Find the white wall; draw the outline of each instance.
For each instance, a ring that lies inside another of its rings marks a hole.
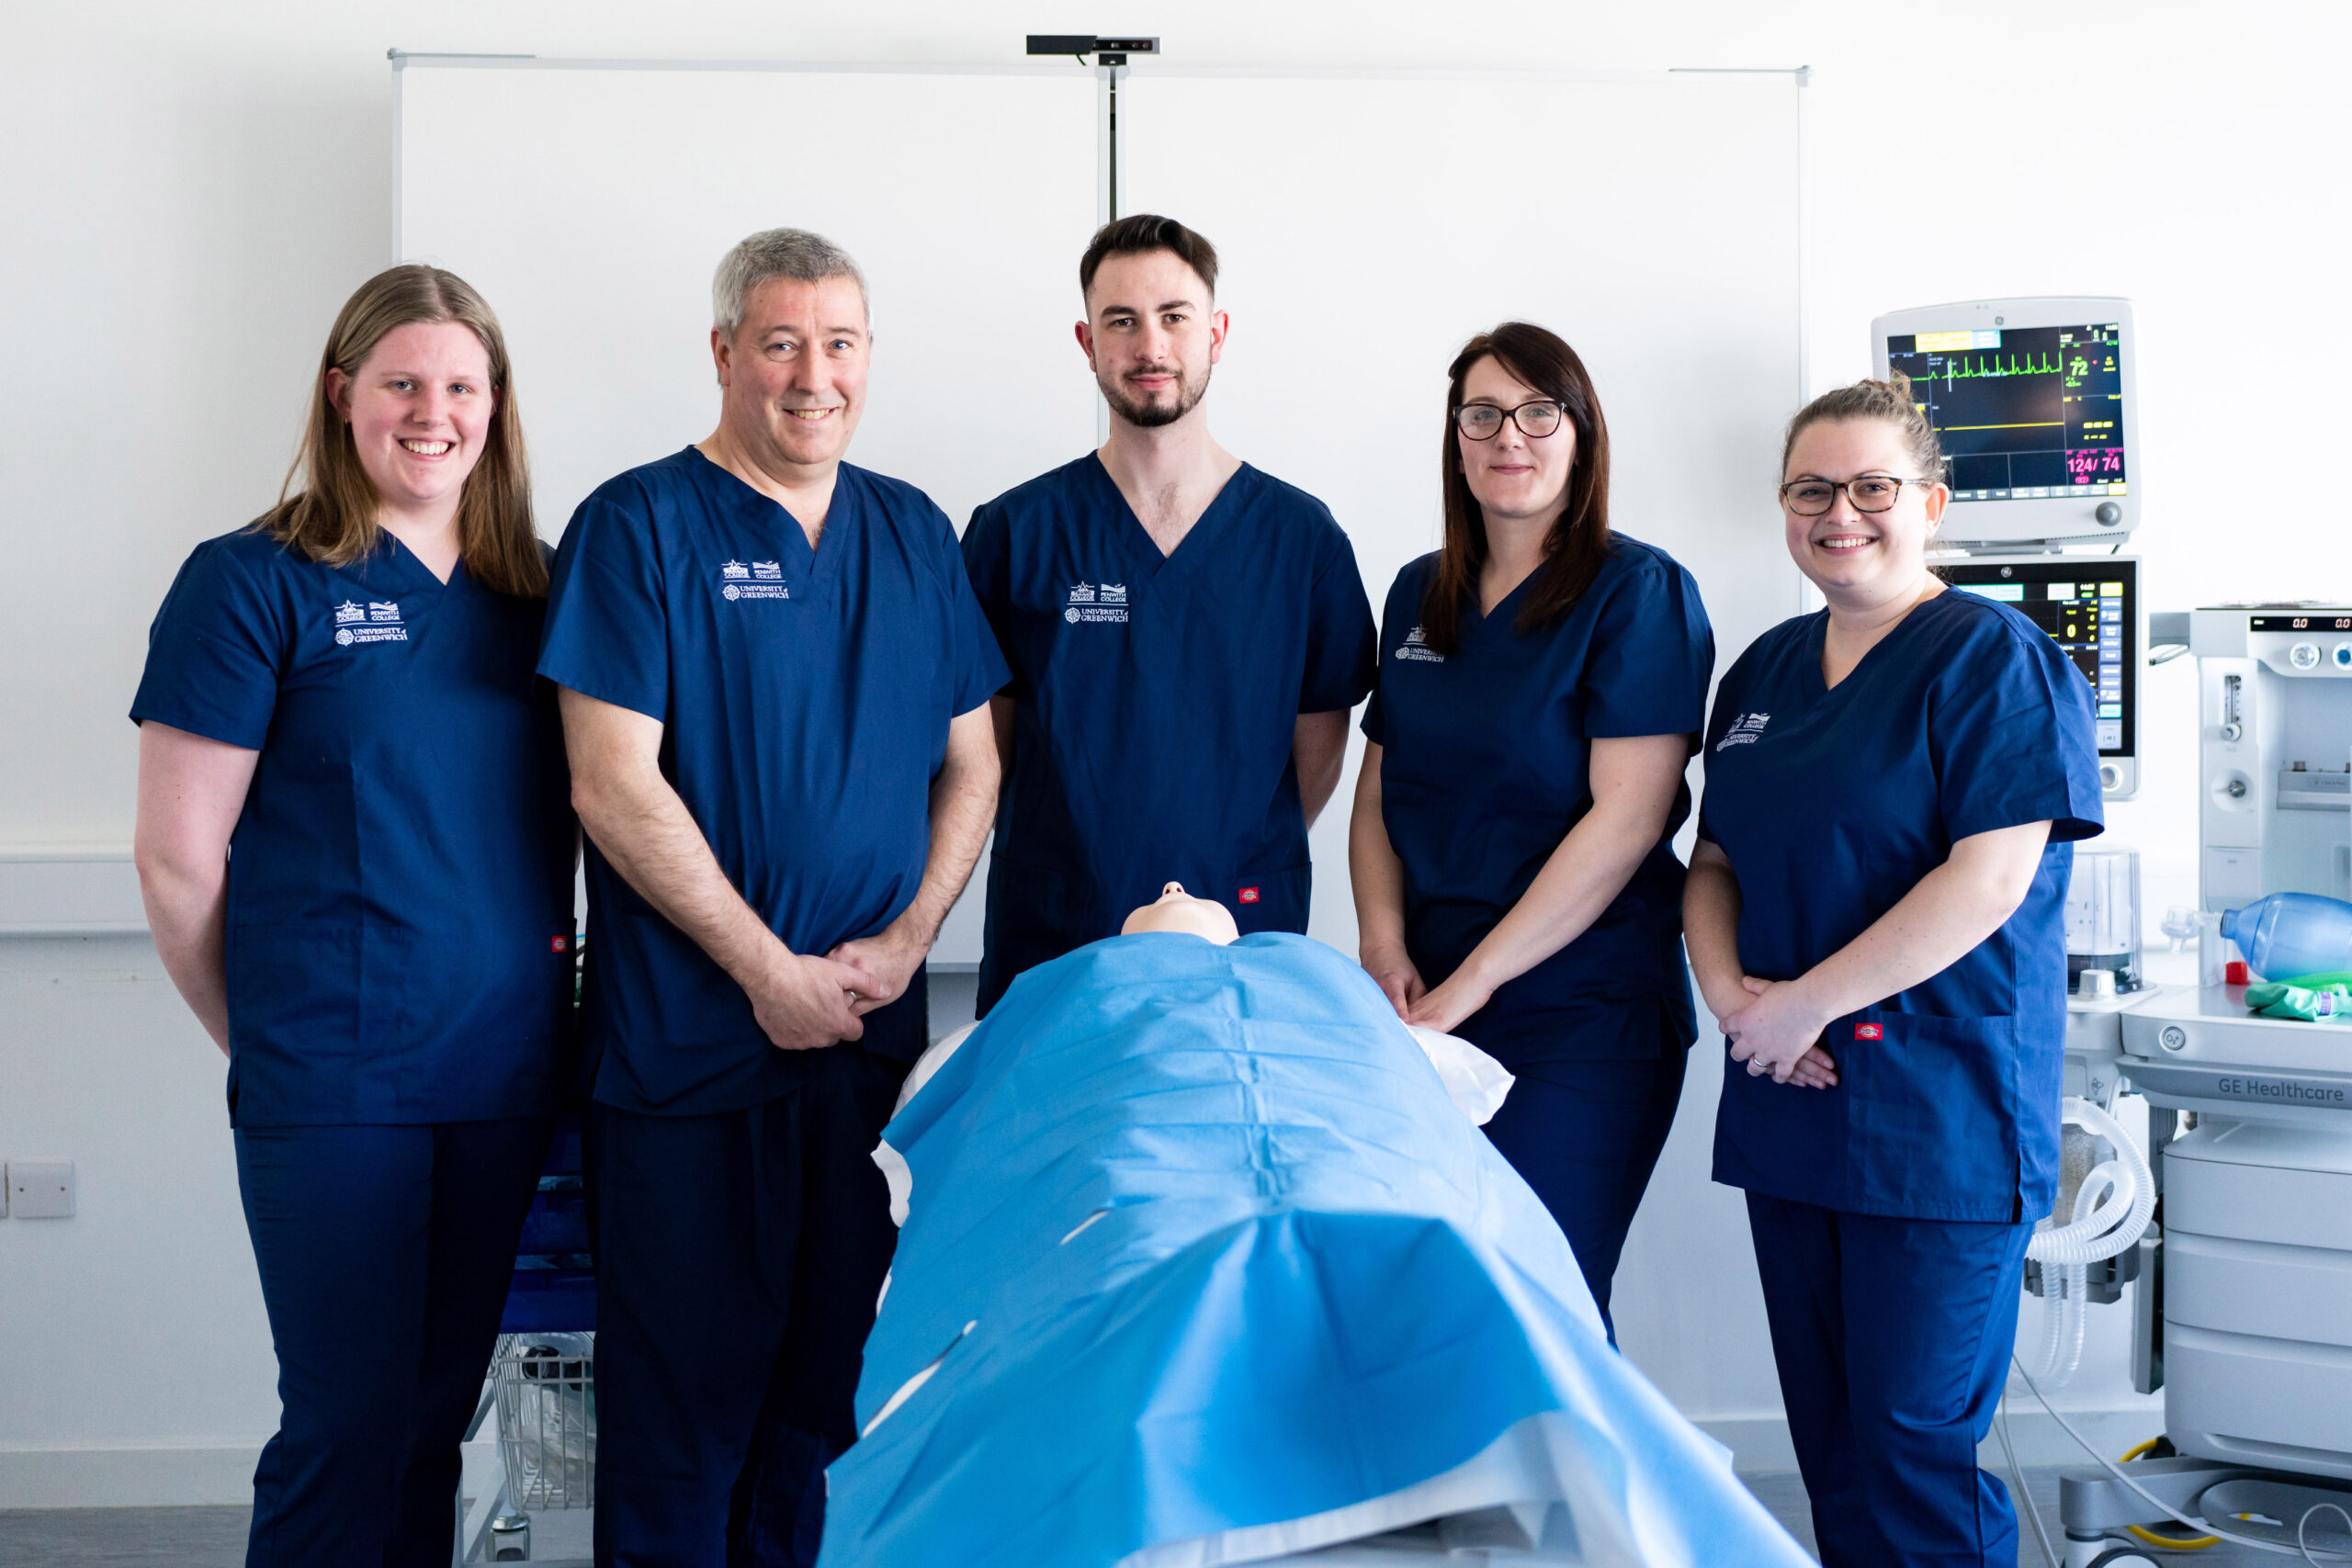
[[[2346,139],[2335,106],[2352,17],[2342,6],[1753,4],[1436,8],[1398,0],[1265,6],[1238,0],[1127,0],[1102,14],[1070,1],[822,8],[786,0],[658,7],[594,0],[506,5],[85,2],[12,10],[0,29],[0,842],[121,842],[130,829],[134,733],[123,720],[152,609],[188,546],[249,518],[275,495],[325,325],[350,288],[390,258],[390,84],[385,47],[602,56],[1006,62],[1030,29],[1136,28],[1190,64],[1634,68],[1810,64],[1807,271],[1815,385],[1862,373],[1868,318],[1892,307],[2007,292],[2127,293],[2138,301],[2147,577],[2153,604],[2352,593],[2352,547],[2332,504],[2346,438],[2324,400],[2342,279]],[[216,1056],[170,998],[143,942],[111,938],[72,944],[0,943],[0,1155],[64,1154],[81,1161],[81,1217],[0,1224],[0,1503],[229,1500],[272,1418],[268,1348],[233,1192]],[[1702,1046],[1684,1116],[1631,1247],[1618,1297],[1627,1349],[1676,1399],[1755,1458],[1770,1457],[1778,1402],[1736,1196],[1703,1180],[1713,1067]],[[2195,840],[2188,671],[2175,664],[2146,681],[2143,797],[2110,813],[2114,837],[2148,855],[2152,905],[2185,898]],[[2070,1399],[2119,1431],[2154,1429],[2124,1386],[2112,1308]],[[1576,151],[1545,162],[1465,164],[1464,193],[1573,201]],[[784,126],[791,156],[854,156],[854,127]],[[1335,345],[1376,366],[1377,323]],[[55,585],[103,580],[103,615]]]

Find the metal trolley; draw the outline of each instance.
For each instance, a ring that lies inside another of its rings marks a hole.
[[[482,1395],[465,1436],[472,1441],[493,1416],[500,1463],[499,1481],[460,1514],[453,1555],[455,1568],[475,1563],[530,1560],[530,1517],[533,1512],[594,1507],[596,1439],[594,1359],[595,1294],[590,1257],[577,1117],[566,1116],[560,1127],[519,1244],[517,1264]]]

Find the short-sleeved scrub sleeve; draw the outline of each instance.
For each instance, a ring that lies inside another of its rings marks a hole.
[[[263,747],[277,703],[289,631],[281,608],[216,540],[198,547],[183,566],[151,626],[148,660],[130,715],[135,720],[158,722],[218,742],[256,750]]]
[[[1298,709],[1302,714],[1351,709],[1374,688],[1377,660],[1377,630],[1351,543],[1335,525],[1325,533],[1323,555],[1311,588],[1309,605],[1310,625]]]
[[[953,654],[952,714],[959,716],[968,713],[1008,686],[1012,675],[1000,646],[998,634],[971,582],[964,553],[944,514],[938,519],[942,543],[938,568],[947,586]]]
[[[1713,666],[1713,636],[1693,578],[1677,564],[1667,562],[1648,570],[1626,573],[1616,581],[1600,607],[1582,678],[1585,736],[1594,740],[1665,734],[1697,735],[1704,724],[1707,686]]]
[[[2037,821],[2049,821],[2052,842],[2075,841],[2101,831],[2102,810],[2089,688],[2049,638],[1996,623],[1975,657],[1938,682],[1928,736],[1938,751],[1939,802],[1948,838],[1954,842],[1973,835]]]
[[[1009,524],[1001,509],[992,502],[977,510],[970,521],[960,545],[968,584],[977,604],[1001,650],[1012,648],[1012,598]],[[1012,670],[1003,690],[1007,695],[1019,696],[1026,690],[1017,670]]]
[[[553,572],[538,674],[582,694],[665,721],[669,718],[669,637],[662,558],[649,504],[633,494],[631,477],[625,475],[602,488],[582,503],[560,548]]]

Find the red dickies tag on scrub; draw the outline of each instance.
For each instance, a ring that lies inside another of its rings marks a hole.
[[[1883,1026],[1877,1023],[1859,1022],[1854,1026],[1854,1039],[1875,1041],[1883,1039]]]
[[[1254,904],[1261,900],[1261,888],[1254,886],[1238,889],[1238,901],[1243,904]]]
[[[567,952],[569,948],[569,939],[560,934],[551,938],[549,952],[556,953],[561,953]]]

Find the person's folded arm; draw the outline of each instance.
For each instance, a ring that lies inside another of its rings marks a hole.
[[[763,1030],[777,1047],[803,1050],[861,1038],[864,1027],[853,1010],[853,993],[879,986],[877,978],[852,964],[791,952],[728,881],[700,828],[659,766],[664,726],[656,718],[565,687],[559,690],[575,810],[587,837],[632,888],[743,987]]]
[[[1589,743],[1589,774],[1593,805],[1554,851],[1528,889],[1448,978],[1414,1007],[1408,1021],[1447,1033],[1486,1004],[1495,989],[1549,958],[1579,936],[1608,908],[1662,837],[1689,754],[1690,739],[1682,734],[1596,739]]]
[[[1001,777],[992,700],[952,720],[942,766],[931,784],[929,801],[929,847],[923,876],[910,905],[879,934],[838,944],[828,956],[865,970],[880,982],[875,990],[861,989],[854,1009],[860,1016],[901,996],[935,941],[942,924],[967,884],[992,824]]]
[[[231,1049],[225,966],[226,887],[230,848],[261,753],[148,720],[141,725],[137,807],[133,855],[149,926],[165,970],[189,1008],[224,1055]]]

